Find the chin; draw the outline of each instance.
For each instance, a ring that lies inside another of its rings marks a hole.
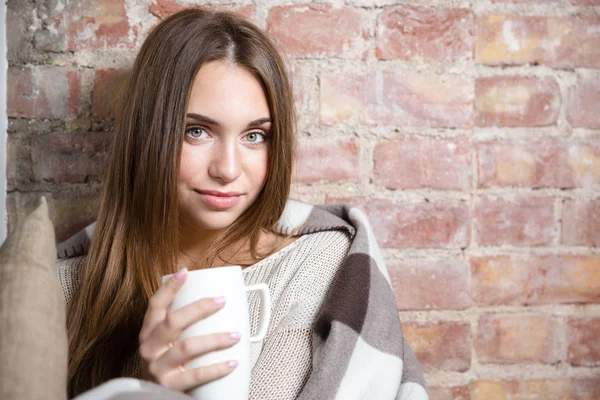
[[[205,230],[214,231],[219,230],[223,230],[227,228],[234,223],[238,216],[239,215],[232,215],[228,213],[224,212],[212,212],[211,215],[194,215],[189,217],[188,221],[201,228]]]

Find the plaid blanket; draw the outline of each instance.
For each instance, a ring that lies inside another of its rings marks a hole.
[[[368,220],[364,213],[358,209],[347,205],[326,205],[314,206],[301,202],[290,200],[276,227],[283,234],[293,233],[299,235],[328,230],[345,230],[353,238],[349,253],[334,279],[331,289],[322,305],[315,324],[313,343],[313,366],[312,371],[298,399],[306,400],[323,399],[377,399],[428,400],[424,379],[418,363],[402,334],[399,318],[388,272]],[[93,229],[93,225],[58,246],[59,259],[83,254],[87,249]]]
[[[290,200],[277,228],[284,234],[297,228],[299,234],[334,229],[345,229],[354,236],[348,255],[334,280],[329,293],[322,306],[316,321],[313,344],[313,370],[298,399],[377,399],[428,400],[424,380],[418,363],[403,337],[388,272],[368,220],[364,213],[358,209],[345,205],[314,206]]]

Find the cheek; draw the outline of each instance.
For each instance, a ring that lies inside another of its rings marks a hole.
[[[256,181],[260,183],[261,189],[262,187],[266,181],[268,173],[268,154],[265,153],[262,157],[260,161],[256,164]]]
[[[186,145],[182,150],[181,158],[178,177],[179,181],[182,182],[187,181],[197,173],[199,166],[193,162],[194,158],[191,153],[191,152],[186,149]]]

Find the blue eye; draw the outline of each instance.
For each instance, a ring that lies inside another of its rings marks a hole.
[[[188,127],[185,132],[187,136],[193,139],[201,139],[205,134],[206,136],[207,132],[204,128],[200,127]]]
[[[261,143],[265,141],[265,136],[263,133],[257,132],[252,132],[246,135],[246,140],[250,143],[254,144],[259,143]]]

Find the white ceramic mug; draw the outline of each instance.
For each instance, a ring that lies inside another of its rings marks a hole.
[[[225,306],[214,314],[186,328],[181,335],[181,339],[221,332],[239,332],[241,336],[240,341],[230,348],[209,353],[194,359],[184,365],[186,369],[195,368],[236,359],[240,363],[235,370],[225,377],[188,391],[188,394],[198,400],[247,400],[249,396],[251,371],[250,364],[250,343],[263,340],[269,324],[271,307],[268,286],[264,284],[245,286],[241,266],[228,266],[199,270],[189,271],[185,283],[177,293],[170,309],[175,310],[203,298],[225,296]],[[259,326],[255,336],[250,337],[250,326],[247,293],[252,291],[259,291],[261,306]],[[163,283],[173,275],[162,276]]]

